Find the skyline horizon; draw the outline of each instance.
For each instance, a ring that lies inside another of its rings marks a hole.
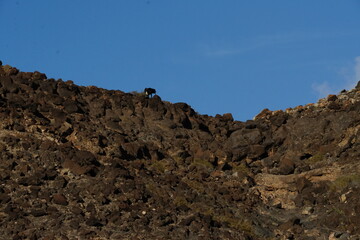
[[[283,0],[273,3],[262,0],[247,2],[228,0],[220,2],[215,0],[183,1],[146,0],[120,1],[110,0],[105,4],[90,0],[85,3],[70,0],[56,1],[35,0],[30,3],[26,0],[6,1],[0,0],[0,18],[3,36],[0,40],[0,57],[4,64],[13,65],[23,71],[38,71],[46,73],[49,78],[71,80],[76,84],[84,86],[91,85],[111,90],[120,90],[125,92],[140,91],[147,87],[155,88],[162,99],[171,102],[187,102],[200,113],[212,116],[232,112],[234,119],[243,121],[254,118],[262,109],[279,110],[314,103],[330,94],[337,94],[344,89],[351,90],[360,79],[360,33],[358,29],[360,22],[360,2],[356,0],[341,2],[330,0],[291,2]]]

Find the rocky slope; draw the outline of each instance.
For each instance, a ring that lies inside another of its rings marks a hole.
[[[360,233],[360,87],[321,100],[317,103],[286,110],[272,112],[265,109],[255,119],[245,122],[233,121],[231,114],[213,117],[198,114],[186,103],[171,103],[164,101],[158,96],[148,99],[141,95],[101,89],[93,86],[85,87],[76,86],[70,81],[47,79],[46,74],[22,72],[7,65],[0,68],[0,239],[227,239],[359,239]]]

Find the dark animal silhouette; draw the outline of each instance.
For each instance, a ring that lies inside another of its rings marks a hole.
[[[146,88],[144,89],[145,97],[148,98],[150,97],[148,96],[152,97],[152,94],[156,94],[156,90],[152,88]]]
[[[0,66],[2,66],[2,61],[0,59]]]

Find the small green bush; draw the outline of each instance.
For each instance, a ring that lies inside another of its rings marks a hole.
[[[214,168],[214,166],[208,161],[203,159],[195,158],[193,162],[190,166],[198,166],[208,168]]]
[[[244,164],[240,164],[236,165],[235,164],[231,164],[232,170],[233,172],[237,172],[241,175],[243,175],[248,176],[251,172],[249,168]]]
[[[190,205],[190,204],[186,199],[185,197],[179,196],[177,197],[175,197],[173,201],[173,204],[174,202],[175,206],[179,207],[180,206],[185,206],[189,207]]]
[[[324,161],[324,154],[322,153],[318,153],[313,156],[306,160],[305,159],[306,163],[307,163],[311,165],[315,164],[322,161],[323,159]]]

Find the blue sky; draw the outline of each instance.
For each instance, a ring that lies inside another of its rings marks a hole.
[[[278,110],[314,102],[328,94],[352,88],[360,78],[360,0],[303,0],[299,1],[281,0],[129,0],[0,0],[0,58],[4,64],[15,66],[24,71],[36,71],[45,72],[49,78],[72,80],[79,85],[91,85],[128,92],[141,91],[146,87],[156,88],[160,97],[168,102],[188,102],[198,113],[212,115],[231,112],[235,119],[244,121],[252,118],[264,108]]]

